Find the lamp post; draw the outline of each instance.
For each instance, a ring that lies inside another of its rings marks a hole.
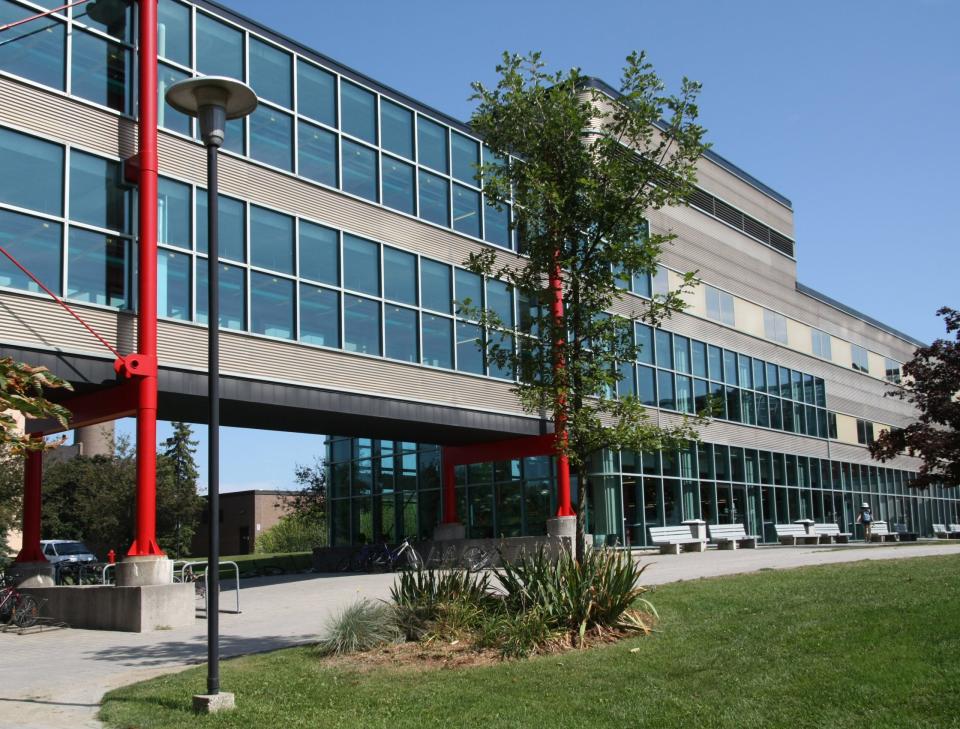
[[[173,84],[166,92],[165,99],[174,109],[199,119],[201,140],[207,149],[208,243],[208,395],[209,399],[208,472],[209,546],[207,576],[207,607],[208,651],[207,695],[194,697],[194,709],[210,711],[233,707],[233,694],[220,694],[219,675],[219,375],[218,198],[218,150],[224,141],[227,120],[241,118],[253,112],[257,106],[257,98],[251,88],[239,81],[224,77],[208,76],[184,80]]]

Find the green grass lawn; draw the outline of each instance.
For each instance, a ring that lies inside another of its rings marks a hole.
[[[356,727],[372,728],[485,727],[747,728],[842,727],[960,727],[960,555],[845,564],[687,582],[661,587],[650,595],[662,618],[658,634],[605,647],[480,668],[424,670],[382,669],[363,673],[325,666],[310,649],[293,649],[227,661],[222,664],[222,688],[236,693],[238,708],[233,713],[204,717],[191,715],[190,696],[205,689],[205,667],[116,690],[105,697],[101,717],[111,727]]]

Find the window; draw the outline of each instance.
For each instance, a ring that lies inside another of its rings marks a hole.
[[[422,329],[423,363],[430,366],[451,369],[452,365],[452,321],[448,318],[424,313],[422,317]]]
[[[336,348],[340,346],[339,328],[340,324],[339,296],[337,292],[322,288],[301,284],[300,289],[300,338],[302,342]]]
[[[244,80],[243,35],[239,30],[218,21],[203,13],[197,13],[196,36],[196,50],[197,70],[204,75],[219,75]]]
[[[480,237],[480,193],[457,184],[453,184],[453,226],[456,231],[475,237]]]
[[[478,169],[480,148],[479,143],[457,132],[452,132],[452,162],[453,175],[456,179],[473,186],[479,185],[476,179]]]
[[[249,65],[250,85],[259,97],[292,109],[292,58],[290,54],[251,36],[249,40]]]
[[[186,6],[173,0],[159,0],[158,7],[158,54],[162,57],[185,66],[190,66],[190,9]]]
[[[451,272],[450,266],[424,258],[421,262],[421,304],[425,308],[440,312],[449,313],[452,305]],[[426,341],[423,346],[426,352]]]
[[[657,407],[655,375],[656,371],[651,367],[641,366],[638,369],[637,387],[638,391],[637,396],[640,401],[645,407]]]
[[[73,94],[124,113],[129,113],[129,104],[128,83],[131,78],[131,62],[129,53],[122,45],[76,29],[72,34],[72,71],[71,82]]]
[[[191,190],[189,185],[160,177],[158,183],[158,242],[163,244],[176,246],[188,250],[192,248],[191,221],[192,215]]]
[[[814,355],[829,360],[832,358],[831,338],[829,334],[817,329],[811,329],[812,343],[812,348]]]
[[[62,91],[65,86],[65,68],[66,24],[49,16],[11,28],[4,33],[3,42],[0,46],[0,69]],[[4,0],[0,0],[0,25],[22,20],[32,14],[29,9]]]
[[[861,419],[857,419],[857,438],[859,444],[868,445],[872,444],[874,441],[874,427],[872,422]]]
[[[348,81],[341,79],[341,129],[345,132],[373,144],[377,143],[376,130],[376,95]]]
[[[385,309],[385,331],[386,357],[408,362],[419,362],[419,357],[417,342],[418,335],[417,316],[417,311],[403,307],[386,304]]]
[[[414,159],[413,136],[413,112],[397,104],[386,99],[381,99],[380,113],[381,117],[381,135],[383,148],[402,156],[410,160]]]
[[[658,264],[656,272],[652,275],[650,288],[652,295],[665,296],[669,293],[669,276],[668,269]]]
[[[292,117],[268,106],[261,105],[249,116],[250,140],[250,156],[259,161],[289,171],[293,170],[293,160]]]
[[[420,169],[419,176],[419,187],[420,217],[428,221],[444,226],[450,226],[449,184],[445,179]]]
[[[410,214],[415,214],[414,167],[385,154],[382,156],[383,204],[394,209]]]
[[[158,314],[163,317],[181,320],[191,320],[191,256],[166,250],[159,250],[158,255]]]
[[[336,127],[336,79],[334,75],[307,62],[302,59],[297,60],[298,108],[299,113],[312,118],[331,127]]]
[[[335,285],[339,283],[339,253],[338,234],[335,230],[300,220],[299,237],[299,268],[300,276],[321,282]]]
[[[449,169],[447,143],[447,128],[424,117],[420,116],[418,120],[418,152],[420,164],[428,166],[439,172],[448,173]]]
[[[344,342],[343,347],[345,351],[377,355],[381,354],[380,340],[381,336],[380,315],[380,304],[375,301],[355,296],[345,295],[344,300]]]
[[[4,171],[0,178],[0,200],[21,207],[56,215],[62,214],[63,200],[64,149],[58,145],[6,129],[0,129],[0,167]]]
[[[764,331],[766,338],[785,344],[788,344],[787,323],[786,319],[783,315],[764,308]]]
[[[707,316],[712,319],[731,326],[735,325],[734,312],[734,303],[732,295],[705,284],[706,296]]]
[[[55,292],[61,292],[61,243],[62,225],[47,220],[0,209],[0,239],[11,254],[46,286]],[[0,256],[0,286],[10,287],[40,293],[40,288],[4,256]]]
[[[241,330],[246,329],[246,290],[244,269],[237,266],[220,263],[218,272],[219,282],[219,327]],[[196,311],[198,323],[208,323],[208,270],[207,260],[197,259],[196,283],[197,293]]]
[[[464,309],[475,308],[483,308],[483,295],[482,278],[478,275],[463,269],[455,269],[455,278],[457,309],[457,314],[469,318],[476,318],[473,312],[465,312]]]
[[[383,252],[384,264],[384,297],[404,304],[417,305],[417,258],[412,254],[384,246]]]
[[[289,216],[252,205],[250,209],[250,256],[252,265],[286,273],[294,274],[294,219]]]
[[[251,331],[271,336],[292,339],[294,335],[294,281],[281,277],[251,271],[250,277],[251,295]]]
[[[896,384],[901,384],[901,364],[895,360],[889,358],[885,358],[885,379],[889,382]]]
[[[658,407],[665,409],[672,410],[676,409],[674,393],[674,387],[673,374],[666,371],[660,370],[657,372],[658,388],[659,392]]]
[[[302,121],[298,125],[298,174],[320,183],[334,187],[338,186],[337,163],[337,135]]]
[[[188,78],[188,74],[162,63],[158,63],[158,125],[165,129],[189,136],[192,129],[191,117],[176,110],[167,103],[165,97],[167,89],[175,83]]]
[[[380,273],[379,244],[347,234],[343,235],[343,253],[344,287],[360,292],[375,295],[380,295]]]
[[[118,162],[107,160],[73,150],[70,156],[70,219],[104,228],[127,231],[128,222],[128,194],[119,186],[120,174],[120,166]]]
[[[346,192],[362,197],[375,202],[378,201],[377,153],[370,148],[342,139],[341,143],[342,149],[342,189]]]
[[[506,248],[511,248],[510,241],[510,217],[509,206],[502,204],[499,211],[496,206],[485,200],[484,209],[484,241]]]
[[[69,234],[68,255],[68,277],[67,296],[75,300],[109,306],[124,307],[128,301],[128,247],[126,239],[71,227]]]
[[[512,291],[509,285],[499,280],[488,279],[486,288],[487,296],[487,307],[498,316],[503,327],[508,328],[512,328],[514,324],[513,302]]]
[[[220,195],[218,199],[219,221],[218,257],[242,262],[246,260],[245,249],[245,235],[246,227],[244,202]],[[196,197],[197,211],[196,229],[197,251],[207,253],[208,216],[207,211],[207,192],[198,188]]]
[[[851,353],[852,361],[851,365],[854,370],[859,372],[868,373],[869,371],[869,360],[867,350],[855,344],[851,344]]]

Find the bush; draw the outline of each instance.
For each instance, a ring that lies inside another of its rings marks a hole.
[[[496,648],[504,658],[521,658],[536,654],[552,643],[560,641],[562,634],[550,625],[550,622],[540,609],[535,608],[528,611],[515,614],[502,609],[487,616],[480,626],[476,638],[477,646],[483,648]]]
[[[317,643],[317,648],[321,655],[338,655],[369,650],[389,643],[398,642],[402,637],[397,626],[394,609],[389,604],[362,599],[330,618],[325,627],[325,636]]]
[[[458,570],[441,571],[422,568],[401,573],[391,589],[391,597],[397,613],[397,623],[408,639],[418,640],[428,634],[441,635],[440,625],[433,625],[443,619],[449,623],[457,625],[459,630],[473,624],[467,617],[471,612],[481,611],[495,599],[491,595],[489,575]]]
[[[327,537],[325,523],[303,518],[296,514],[290,514],[283,517],[274,525],[258,536],[255,543],[255,552],[262,554],[289,552],[301,552],[312,551],[315,546],[325,546]]]

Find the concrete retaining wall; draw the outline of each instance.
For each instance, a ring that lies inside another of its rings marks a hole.
[[[193,584],[168,584],[131,587],[107,586],[65,586],[29,588],[22,590],[41,601],[41,616],[64,622],[73,628],[135,632],[145,632],[193,625],[196,619],[195,594]]]

